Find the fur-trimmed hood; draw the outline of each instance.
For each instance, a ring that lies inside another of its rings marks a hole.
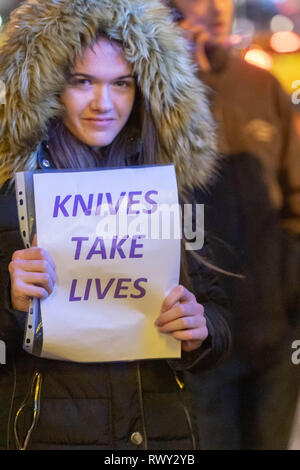
[[[125,45],[125,57],[133,65],[138,84],[146,104],[150,106],[158,132],[160,145],[162,150],[161,161],[174,163],[180,188],[206,184],[215,173],[216,163],[216,150],[214,126],[207,102],[205,86],[197,79],[188,53],[187,46],[178,27],[173,24],[168,10],[157,0],[29,0],[14,11],[2,35],[0,50],[0,78],[6,86],[6,105],[0,105],[0,183],[11,177],[16,170],[35,169],[37,149],[46,135],[50,120],[61,115],[63,110],[58,98],[66,85],[65,72],[82,49],[82,44],[91,44],[100,28],[112,39],[121,40]]]

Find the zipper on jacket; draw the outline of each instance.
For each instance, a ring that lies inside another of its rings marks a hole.
[[[138,361],[137,364],[137,373],[138,391],[139,401],[141,414],[141,418],[143,431],[144,443],[144,450],[148,450],[148,445],[146,428],[145,421],[144,408],[143,397],[142,384],[140,367],[140,363]]]
[[[178,378],[177,374],[175,373],[174,372],[175,378],[175,379],[181,391],[182,390],[184,389],[184,382]]]
[[[188,408],[185,402],[185,398],[181,395],[181,401],[190,432],[192,442],[193,450],[197,449],[196,443],[196,439],[194,433],[192,421],[190,413]],[[179,388],[181,393],[184,388],[185,385],[181,377],[181,379],[180,380],[175,371],[173,371],[175,379],[176,382]]]
[[[28,446],[32,433],[37,424],[39,416],[40,410],[40,399],[41,393],[42,377],[39,372],[35,372],[33,376],[32,381],[25,399],[18,410],[15,417],[14,427],[14,431],[16,443],[18,450],[26,450]],[[31,426],[27,432],[23,443],[21,444],[18,434],[17,426],[19,417],[24,409],[28,406],[30,406],[30,399],[33,398],[33,416]]]

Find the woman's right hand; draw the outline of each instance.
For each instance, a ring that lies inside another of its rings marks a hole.
[[[29,308],[30,300],[34,297],[44,299],[52,293],[56,280],[55,264],[50,255],[47,251],[36,246],[31,247],[31,248],[20,250],[14,252],[9,266],[9,270],[11,282],[11,299],[12,307],[16,310],[27,312]]]

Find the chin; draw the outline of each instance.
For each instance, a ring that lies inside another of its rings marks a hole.
[[[100,139],[94,138],[86,138],[86,137],[83,139],[81,139],[84,143],[91,147],[105,147],[111,144],[113,140],[112,138],[104,138]]]

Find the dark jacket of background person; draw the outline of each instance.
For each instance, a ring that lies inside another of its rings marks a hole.
[[[224,50],[217,49],[209,51],[212,68],[212,72],[200,73],[200,77],[211,87],[211,103],[219,128],[219,147],[224,156],[219,178],[210,193],[198,191],[198,200],[205,204],[205,226],[209,233],[218,265],[230,271],[243,274],[245,279],[222,276],[222,284],[231,302],[233,341],[233,352],[231,361],[199,380],[197,405],[200,425],[206,431],[202,435],[203,448],[282,449],[287,447],[299,389],[299,373],[296,366],[291,363],[292,342],[300,337],[300,147],[298,138],[292,124],[292,105],[275,78],[269,73],[251,65]]]
[[[218,183],[210,193],[206,201],[208,205],[207,221],[216,231],[216,235],[226,242],[232,255],[230,263],[236,258],[237,267],[246,277],[244,283],[229,278],[225,281],[230,289],[230,298],[243,309],[237,308],[235,317],[239,326],[236,330],[236,339],[247,360],[259,367],[272,358],[287,333],[297,335],[297,330],[290,330],[300,323],[299,301],[300,291],[300,266],[299,261],[300,239],[300,142],[294,126],[291,102],[276,79],[268,72],[252,65],[222,49],[215,48],[211,53],[212,72],[199,74],[211,89],[212,108],[218,124],[219,150],[225,156]],[[223,257],[226,252],[223,246]]]
[[[255,158],[261,166],[261,177],[268,190],[268,196],[271,204],[280,214],[282,225],[288,232],[299,238],[300,234],[300,146],[299,137],[293,124],[293,111],[291,99],[284,91],[276,78],[269,72],[258,67],[253,66],[229,50],[215,46],[208,51],[212,68],[211,72],[199,73],[199,77],[208,85],[211,90],[210,96],[212,108],[218,127],[219,145],[219,153],[226,155],[233,155],[247,152]]]
[[[230,335],[225,318],[224,298],[212,273],[197,262],[188,263],[195,295],[204,305],[209,333],[208,338],[198,350],[183,355],[182,360],[167,360],[85,364],[42,359],[25,353],[22,349],[25,314],[11,309],[8,267],[13,251],[23,248],[19,231],[14,191],[5,184],[2,188],[0,200],[0,282],[1,286],[0,311],[0,337],[7,345],[7,364],[0,368],[0,448],[57,449],[192,449],[198,447],[197,432],[193,423],[193,414],[186,401],[182,375],[187,370],[203,370],[216,365],[228,354]],[[214,173],[215,151],[213,127],[202,84],[191,72],[185,45],[162,6],[157,1],[127,0],[108,1],[62,0],[42,0],[35,2],[26,2],[15,12],[5,33],[7,38],[0,51],[0,74],[7,85],[7,105],[0,110],[2,137],[0,144],[1,170],[1,177],[8,181],[17,170],[43,168],[43,158],[40,162],[41,145],[46,139],[49,120],[60,116],[62,109],[58,99],[65,85],[64,71],[82,48],[82,44],[90,44],[101,26],[109,36],[126,42],[125,55],[133,64],[142,97],[151,110],[163,151],[160,160],[165,163],[174,162],[179,187],[192,193],[195,186],[206,184]]]

